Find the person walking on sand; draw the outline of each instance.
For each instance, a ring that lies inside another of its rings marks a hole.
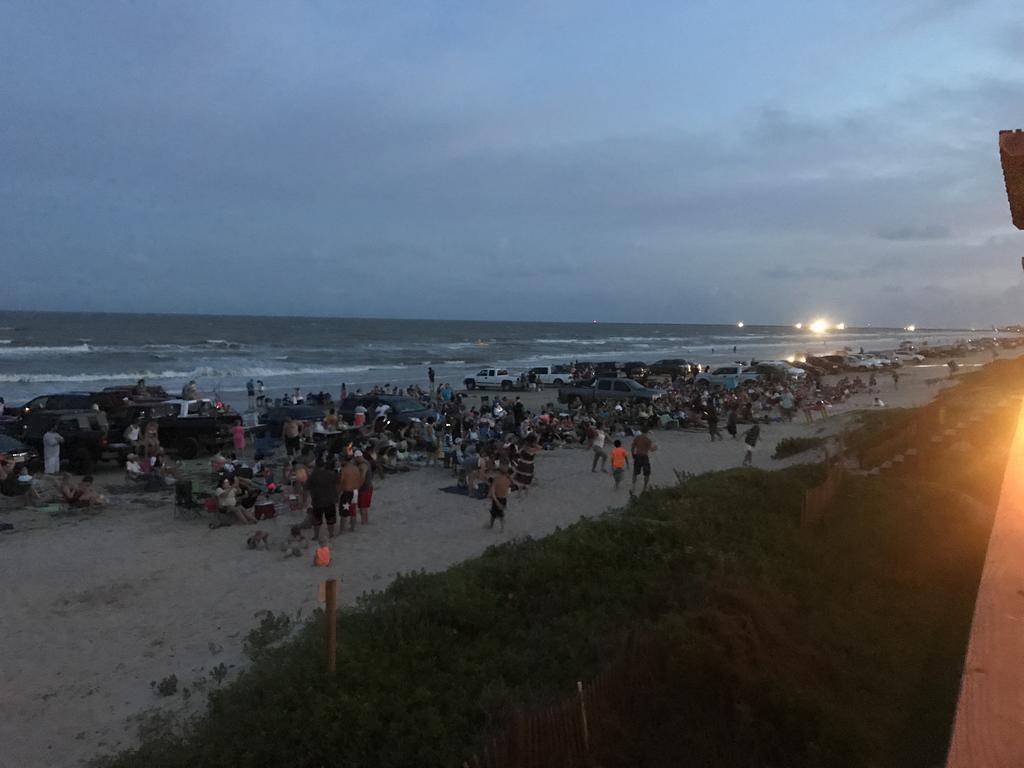
[[[368,524],[368,516],[372,501],[374,487],[373,480],[376,465],[372,453],[365,456],[361,450],[355,450],[354,459],[363,479],[357,494],[357,503],[361,524]]]
[[[894,389],[894,390],[898,390],[899,378],[899,373],[895,370],[891,373]]]
[[[642,493],[647,490],[651,474],[650,453],[656,450],[656,446],[648,435],[648,428],[645,424],[641,430],[641,434],[632,441],[631,450],[633,458],[633,476],[630,493],[635,493],[637,477],[642,473],[643,477]]]
[[[503,533],[510,486],[510,480],[505,467],[499,467],[492,481],[489,496],[491,503],[489,528],[493,529],[495,520],[499,521],[499,528]]]
[[[729,408],[727,417],[726,430],[734,440],[737,438],[737,415],[738,407],[734,402]]]
[[[605,449],[606,435],[599,424],[596,424],[590,428],[590,438],[593,455],[592,468],[592,472],[596,472],[599,460],[601,464],[601,472],[607,472],[606,468],[608,457],[607,451]]]
[[[301,424],[289,415],[282,428],[282,435],[285,445],[287,456],[291,457],[299,452]]]
[[[760,436],[760,426],[755,423],[744,434],[744,440],[746,448],[742,466],[752,466],[753,453]]]
[[[310,514],[314,540],[319,540],[321,526],[326,520],[328,537],[333,538],[335,534],[335,525],[337,520],[338,476],[322,459],[310,474],[307,484],[311,501]]]
[[[44,448],[44,472],[51,475],[60,473],[60,447],[64,440],[62,436],[57,432],[57,426],[55,422],[44,434],[42,440]]]
[[[705,416],[707,423],[711,442],[714,442],[716,438],[720,441],[724,439],[721,435],[718,426],[719,417],[716,407],[710,400],[705,411]]]
[[[621,481],[629,464],[627,451],[622,445],[621,440],[616,439],[613,444],[613,448],[610,456],[615,490],[619,489]]]
[[[364,480],[362,472],[353,458],[346,458],[342,466],[338,481],[338,487],[340,492],[339,509],[341,516],[349,518],[349,530],[354,532],[358,505],[357,494]]]

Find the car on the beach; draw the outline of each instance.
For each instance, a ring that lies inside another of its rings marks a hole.
[[[653,401],[664,395],[664,391],[644,386],[630,378],[597,378],[592,383],[575,386],[563,387],[559,389],[558,398],[559,403],[568,403],[578,398],[585,403],[597,401],[608,400],[631,402],[638,401]]]
[[[904,364],[910,364],[922,362],[926,359],[924,355],[911,351],[905,351],[901,350],[896,352],[894,356]]]
[[[275,406],[259,415],[259,425],[263,427],[262,432],[274,438],[281,437],[283,425],[290,419],[302,422],[314,423],[323,419],[327,412],[325,408],[312,405],[287,405],[283,406]]]
[[[474,375],[465,378],[463,383],[467,390],[492,388],[504,390],[511,390],[518,386],[520,378],[518,374],[511,373],[507,368],[486,368],[480,370]]]
[[[753,366],[758,372],[766,375],[777,374],[785,377],[800,378],[806,376],[806,371],[783,360],[770,360],[768,361],[761,361]]]
[[[0,433],[0,454],[4,455],[11,463],[11,468],[24,464],[31,466],[38,463],[38,453],[30,446],[10,435]]]
[[[695,378],[695,383],[701,386],[709,387],[714,385],[721,386],[737,385],[749,381],[761,380],[762,376],[754,367],[746,366],[732,365],[730,366],[720,366],[710,371],[698,374]]]
[[[571,371],[569,367],[564,365],[555,365],[553,366],[537,366],[530,368],[527,374],[528,379],[532,377],[540,384],[547,385],[561,386],[571,381]]]
[[[158,435],[161,446],[184,459],[196,458],[201,452],[213,453],[220,449],[231,440],[230,428],[241,416],[225,406],[219,406],[211,400],[169,399],[162,404],[172,409],[172,414],[154,420],[158,427]]]
[[[651,364],[648,368],[650,374],[660,376],[687,376],[691,371],[691,365],[686,359],[661,359]]]
[[[361,405],[367,410],[367,422],[372,424],[377,408],[382,404],[388,406],[387,417],[388,421],[400,427],[404,427],[411,423],[424,421],[428,418],[437,416],[436,411],[420,401],[409,397],[398,395],[351,395],[341,402],[337,413],[349,423],[353,421],[356,408]]]
[[[109,453],[108,436],[109,428],[106,414],[102,411],[90,409],[75,411],[37,411],[24,415],[21,421],[21,432],[16,437],[42,455],[43,451],[43,435],[53,427],[65,439],[60,448],[61,462],[80,474],[91,474],[99,461],[117,457]]]
[[[854,355],[850,354],[845,361],[845,367],[850,370],[861,371],[877,370],[885,367],[889,365],[889,361],[879,357],[864,355]]]
[[[832,358],[835,356],[821,356],[807,355],[804,362],[808,365],[819,369],[825,373],[837,373],[842,370],[842,362]]]

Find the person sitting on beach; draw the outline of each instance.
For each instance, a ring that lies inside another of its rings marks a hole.
[[[137,454],[128,454],[125,465],[126,477],[129,479],[144,479],[143,474],[143,468],[138,459]]]
[[[280,546],[285,558],[302,556],[303,551],[308,549],[310,542],[304,537],[302,525],[293,525],[290,530],[290,537]]]
[[[331,549],[330,544],[326,536],[321,535],[318,543],[314,551],[313,559],[312,563],[314,567],[330,567],[332,560]]]
[[[72,507],[81,508],[102,505],[105,501],[104,497],[97,493],[93,485],[93,476],[85,475],[79,483],[75,483],[66,478],[59,487],[60,494],[62,501]]]
[[[228,477],[223,477],[216,491],[216,495],[219,513],[234,517],[239,522],[245,524],[255,524],[255,517],[240,504],[237,499],[238,489]]]
[[[265,550],[269,549],[269,533],[265,531],[255,531],[247,540],[247,548],[254,550]]]

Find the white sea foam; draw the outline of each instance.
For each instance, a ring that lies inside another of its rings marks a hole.
[[[88,353],[96,351],[91,345],[83,344],[67,346],[6,346],[0,349],[0,356],[7,357],[49,356],[56,355],[79,354]]]
[[[261,378],[332,375],[368,372],[372,370],[402,370],[406,365],[365,366],[311,366],[288,368],[249,366],[234,368],[198,367],[190,370],[143,370],[103,373],[58,374],[54,373],[0,373],[0,383],[76,383],[111,381],[132,381],[142,378],[152,381],[192,379]]]

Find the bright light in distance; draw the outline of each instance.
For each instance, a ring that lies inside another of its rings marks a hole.
[[[737,327],[739,328],[743,328],[745,324],[743,321],[737,323]]]
[[[802,329],[803,325],[803,323],[801,322],[797,322],[794,327],[799,330],[800,329]]]
[[[843,331],[846,327],[845,323],[840,322],[842,323],[839,323],[835,326],[836,330]]]
[[[815,319],[809,326],[809,330],[817,334],[825,333],[829,328],[829,323],[823,319]]]
[[[905,331],[912,332],[916,331],[916,326],[912,324],[905,327]]]

